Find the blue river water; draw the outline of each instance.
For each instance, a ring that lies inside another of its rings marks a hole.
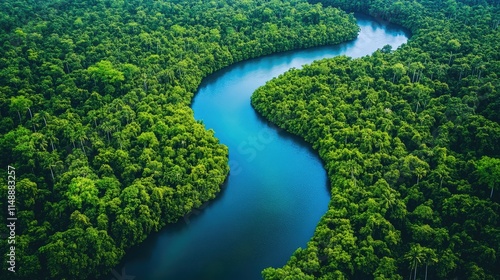
[[[340,45],[285,52],[237,63],[205,78],[193,100],[192,108],[196,119],[203,121],[207,129],[213,129],[217,138],[229,148],[231,173],[218,197],[175,224],[169,225],[158,233],[152,234],[146,241],[130,250],[119,267],[115,269],[115,274],[135,279],[198,280],[210,279],[225,280],[261,279],[261,271],[268,266],[282,267],[297,248],[305,247],[322,215],[326,212],[330,197],[326,173],[317,154],[303,141],[275,127],[260,117],[250,105],[250,95],[269,80],[294,67],[298,68],[315,60],[340,55],[359,57],[370,54],[386,45],[391,45],[394,49],[407,41],[408,35],[404,30],[396,26],[379,22],[372,18],[362,15],[355,15],[361,30],[357,39]]]

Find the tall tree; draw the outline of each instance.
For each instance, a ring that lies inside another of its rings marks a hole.
[[[492,198],[494,189],[497,189],[500,185],[500,158],[492,158],[487,156],[483,156],[480,160],[475,163],[476,171],[479,177],[479,182],[487,185],[491,190],[490,194],[490,198]]]

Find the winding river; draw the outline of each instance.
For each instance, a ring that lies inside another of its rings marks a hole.
[[[344,54],[353,57],[368,55],[388,44],[394,49],[407,41],[408,35],[399,27],[378,22],[374,19],[363,15],[356,15],[361,31],[357,39],[343,44],[281,53],[237,63],[206,78],[202,83],[192,105],[196,119],[203,121],[207,129],[214,129],[216,138],[229,147],[231,172],[220,195],[214,200],[173,225],[169,225],[163,230],[150,236],[146,241],[128,252],[122,263],[114,272],[115,279],[136,279],[201,280],[206,279],[229,280],[260,279],[262,270],[268,266],[278,267],[283,266],[298,247],[305,247],[322,215],[326,212],[329,200],[328,183],[326,173],[318,156],[308,145],[296,137],[278,129],[261,118],[250,105],[250,96],[260,85],[293,67],[298,68],[315,60]]]

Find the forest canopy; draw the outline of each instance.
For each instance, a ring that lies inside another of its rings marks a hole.
[[[283,268],[268,268],[261,273],[265,279],[431,279],[500,279],[500,151],[499,44],[500,9],[498,0],[309,0],[222,0],[218,1],[154,0],[29,1],[5,0],[0,2],[0,167],[16,167],[16,273],[8,274],[9,279],[91,279],[105,276],[119,262],[127,249],[216,196],[228,173],[228,151],[201,122],[195,120],[189,105],[203,77],[235,62],[280,51],[337,43],[355,38],[359,30],[352,15],[332,7],[361,12],[401,25],[412,31],[410,42],[397,50],[385,48],[360,59],[341,57],[319,61],[300,70],[293,70],[273,80],[254,94],[251,104],[270,121],[310,142],[324,161],[331,185],[331,203],[306,248],[298,249]],[[0,199],[0,219],[6,220],[8,200]],[[8,183],[0,181],[0,198],[8,197]],[[4,239],[0,240],[0,251],[8,252],[11,245]],[[1,276],[6,275],[9,264],[3,260]]]
[[[498,1],[408,1],[374,0],[356,1],[326,0],[314,1],[352,11],[364,12],[399,24],[411,30],[413,35],[407,44],[396,50],[385,47],[366,57],[353,59],[344,56],[318,61],[299,70],[292,70],[273,80],[257,90],[252,97],[252,105],[267,119],[288,131],[305,138],[318,152],[324,162],[331,184],[331,202],[307,247],[298,249],[283,268],[266,268],[262,274],[265,279],[446,279],[500,279],[500,196],[497,191],[500,185],[500,97],[499,93],[500,53],[498,49],[500,42],[500,9]]]
[[[228,151],[201,122],[195,121],[190,105],[194,93],[204,76],[235,62],[280,51],[337,43],[355,38],[359,30],[353,16],[334,8],[324,8],[319,4],[309,4],[304,0],[208,1],[174,0],[163,1],[143,0],[120,1],[102,0],[83,1],[61,0],[35,1],[3,0],[0,6],[0,167],[13,166],[16,172],[16,273],[8,273],[8,256],[2,254],[2,279],[6,272],[9,279],[91,279],[105,276],[122,258],[126,249],[141,242],[151,233],[178,219],[217,195],[228,173]],[[6,220],[7,199],[0,199],[0,219]],[[8,182],[0,181],[0,198],[8,197]],[[3,238],[0,243],[0,252],[8,252],[11,245]],[[0,233],[8,233],[5,226]]]

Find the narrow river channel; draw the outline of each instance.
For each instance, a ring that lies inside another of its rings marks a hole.
[[[125,273],[135,279],[198,280],[210,279],[227,280],[261,279],[261,271],[268,266],[282,267],[298,247],[305,247],[322,215],[326,212],[329,200],[328,183],[326,173],[318,156],[306,143],[275,127],[259,117],[250,104],[250,96],[260,85],[293,67],[298,68],[315,60],[340,55],[359,57],[371,54],[377,49],[389,44],[394,49],[407,41],[408,35],[403,29],[393,25],[381,23],[372,18],[362,15],[356,15],[361,31],[357,39],[344,44],[280,53],[235,64],[204,79],[196,95],[192,106],[197,120],[202,120],[207,129],[214,129],[216,138],[229,147],[231,172],[223,189],[218,197],[188,217],[152,235],[143,243],[131,249],[116,270],[119,274]]]

